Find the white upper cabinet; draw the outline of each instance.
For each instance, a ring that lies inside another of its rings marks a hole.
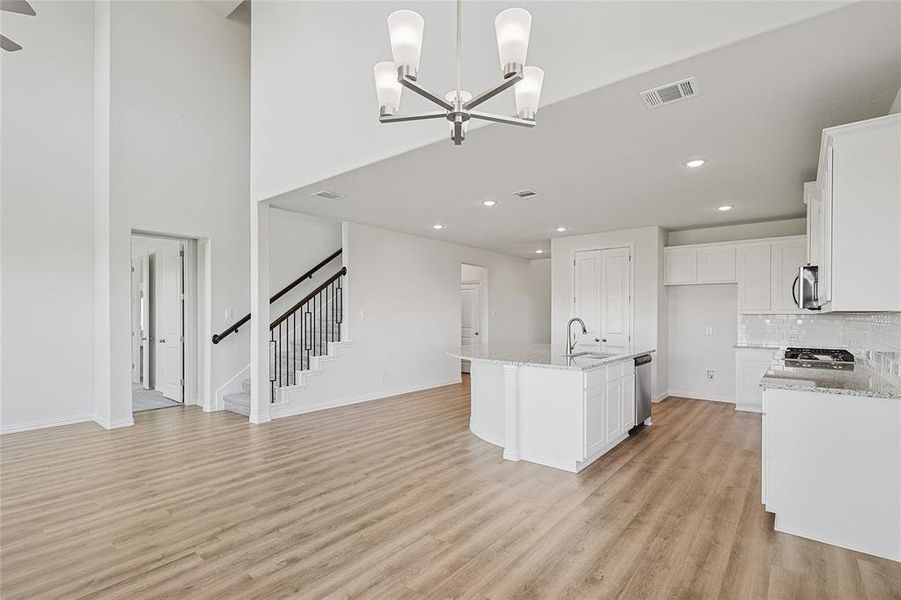
[[[730,244],[712,244],[710,245],[696,245],[681,247],[669,247],[664,249],[664,285],[706,284],[711,283],[736,283],[735,246]]]
[[[824,311],[901,311],[901,165],[901,113],[884,117],[824,130],[816,188],[820,198],[820,214],[812,217],[819,220],[821,234],[810,254],[811,263],[818,265],[820,298]],[[808,227],[816,228],[816,221]]]
[[[664,283],[668,285],[697,283],[698,279],[698,251],[696,247],[682,248],[664,248]]]
[[[736,283],[736,250],[734,246],[713,246],[698,248],[698,282],[703,283]]]
[[[798,279],[800,267],[806,264],[807,244],[804,240],[793,239],[785,242],[773,242],[772,247],[772,310],[777,313],[787,313],[802,312],[797,303],[797,296],[800,292],[798,285]]]
[[[738,301],[738,313],[765,313],[772,312],[773,307],[772,290],[772,245],[768,243],[744,245],[739,247],[737,253]]]

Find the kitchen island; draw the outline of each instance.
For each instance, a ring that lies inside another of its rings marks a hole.
[[[635,423],[635,380],[634,358],[654,352],[651,348],[625,354],[589,354],[566,358],[566,349],[549,344],[507,343],[464,347],[448,355],[471,362],[471,408],[470,429],[477,437],[503,448],[503,457],[508,460],[524,460],[572,472],[579,471],[624,440]]]

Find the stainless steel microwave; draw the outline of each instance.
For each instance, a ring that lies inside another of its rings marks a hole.
[[[823,303],[819,297],[819,280],[818,267],[814,265],[800,266],[799,274],[793,286],[793,296],[799,308],[810,310],[820,310]],[[795,286],[796,284],[799,292],[795,295]]]

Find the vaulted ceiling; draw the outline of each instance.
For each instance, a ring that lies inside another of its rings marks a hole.
[[[351,103],[336,95],[335,106],[349,106],[345,119],[355,125],[356,136],[349,132],[341,114],[325,112],[307,132],[331,138],[309,137],[325,157],[294,156],[295,170],[270,164],[256,190],[283,188],[272,204],[292,210],[368,224],[529,257],[552,236],[655,225],[674,228],[797,216],[802,212],[801,183],[814,177],[821,128],[886,114],[901,84],[901,3],[860,3],[824,12],[835,5],[740,3],[678,3],[680,10],[671,13],[673,3],[542,3],[528,7],[535,17],[530,61],[546,68],[545,90],[537,128],[529,130],[494,125],[471,131],[462,148],[447,142],[447,126],[439,122],[385,125],[374,124],[375,100],[369,73],[353,73],[371,88]],[[492,82],[497,68],[490,30],[493,15],[506,5],[480,3],[463,18],[483,24],[485,43],[468,46],[467,72],[475,90]],[[638,92],[692,75],[702,92],[698,97],[655,109],[645,107]],[[452,72],[436,55],[449,55],[450,43],[439,52],[423,50],[423,81],[434,83],[444,75],[448,89]],[[734,28],[729,34],[740,39],[710,39],[719,20],[751,22],[768,31],[749,38]],[[437,24],[446,24],[450,35],[450,16],[429,15],[426,9],[426,49]],[[331,202],[309,197],[321,188],[343,193],[347,198]],[[707,166],[689,171],[681,162],[698,154],[710,158]],[[389,55],[386,41],[366,58],[370,64]],[[510,193],[527,187],[540,195],[523,201]],[[383,14],[373,10],[368,28],[383,29]],[[499,112],[512,112],[512,98],[495,100]],[[726,214],[714,209],[723,203],[736,206]],[[793,13],[775,18],[781,6],[790,6]],[[499,203],[488,210],[480,202],[489,197]],[[821,13],[799,21],[804,9]],[[415,110],[408,94],[402,109]],[[560,224],[570,229],[563,234],[553,231]],[[435,222],[446,225],[440,232],[430,228]],[[433,62],[440,66],[436,75],[429,75]],[[329,100],[330,88],[316,91]],[[304,182],[294,190],[289,181]]]

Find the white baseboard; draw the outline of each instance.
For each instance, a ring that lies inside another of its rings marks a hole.
[[[94,421],[94,414],[78,415],[67,417],[44,419],[13,425],[4,426],[0,427],[0,434],[7,434],[34,430],[86,422]]]
[[[673,396],[691,399],[701,400],[725,403],[735,404],[735,400],[731,398],[726,398],[709,396],[704,394],[700,394],[689,392],[669,391],[665,396]]]
[[[460,376],[449,380],[410,386],[379,392],[354,396],[346,398],[314,403],[305,403],[297,401],[290,401],[275,403],[271,405],[271,419],[275,419],[365,402],[413,392],[422,391],[444,386],[458,384],[463,380]]]
[[[100,416],[94,416],[93,419],[96,423],[105,429],[110,430],[125,427],[129,427],[134,425],[134,420],[132,416],[126,418],[111,422]]]
[[[654,403],[658,403],[666,398],[670,395],[669,392],[664,392],[656,396],[652,397],[652,402]]]

